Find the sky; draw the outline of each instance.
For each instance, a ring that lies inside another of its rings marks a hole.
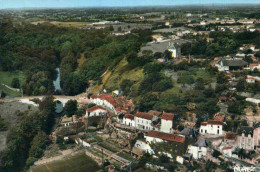
[[[186,5],[202,5],[223,4],[260,4],[260,0],[0,0],[0,9],[11,8],[26,8],[30,7],[45,8],[55,8],[76,7],[89,7],[108,6],[106,7],[123,6],[127,7],[130,6],[160,6],[158,5],[165,6]]]

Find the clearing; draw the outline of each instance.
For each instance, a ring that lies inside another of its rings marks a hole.
[[[94,172],[100,170],[100,168],[96,162],[89,157],[83,153],[77,155],[68,157],[63,159],[64,160],[60,160],[49,163],[31,168],[30,172],[83,172],[87,171],[90,172]]]

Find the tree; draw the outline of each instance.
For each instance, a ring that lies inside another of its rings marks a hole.
[[[167,50],[165,50],[163,54],[163,57],[167,60],[171,59],[172,57],[172,52],[171,52]]]
[[[226,77],[224,72],[220,72],[219,74],[218,72],[217,79],[217,83],[219,84],[223,84],[228,82],[228,78]]]
[[[78,108],[77,107],[77,101],[75,100],[69,100],[65,105],[64,109],[67,116],[71,116],[75,114]]]
[[[236,87],[237,89],[237,91],[244,91],[246,87],[246,83],[245,79],[239,79],[239,80]]]
[[[6,131],[8,128],[4,119],[0,116],[0,131]]]
[[[218,158],[221,154],[218,150],[214,150],[213,155],[212,153],[213,157]]]
[[[122,30],[122,27],[120,25],[117,30],[119,32],[123,31]]]
[[[13,78],[11,85],[13,88],[20,88],[20,82],[18,78]]]
[[[39,131],[37,135],[34,138],[31,144],[30,150],[29,151],[29,155],[30,157],[39,158],[43,155],[45,149],[49,142],[48,137],[45,132],[41,131]]]
[[[195,83],[195,89],[200,90],[204,90],[205,86],[204,88],[204,82],[203,78],[198,78]]]

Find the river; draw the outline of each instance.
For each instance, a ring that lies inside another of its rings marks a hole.
[[[60,80],[60,68],[56,68],[57,74],[57,76],[56,80],[53,81],[54,86],[55,90],[55,91],[59,91],[57,90],[61,91]]]

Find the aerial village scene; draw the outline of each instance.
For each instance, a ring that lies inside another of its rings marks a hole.
[[[260,171],[260,1],[251,1],[247,4],[236,4],[200,5],[180,4],[176,6],[168,1],[162,0],[161,4],[144,1],[136,2],[135,7],[123,1],[117,5],[115,1],[111,0],[112,5],[102,4],[96,7],[59,6],[58,2],[51,7],[33,6],[13,6],[0,0],[0,172],[90,172],[94,171],[105,172],[177,171],[182,172],[187,171],[191,172]]]

